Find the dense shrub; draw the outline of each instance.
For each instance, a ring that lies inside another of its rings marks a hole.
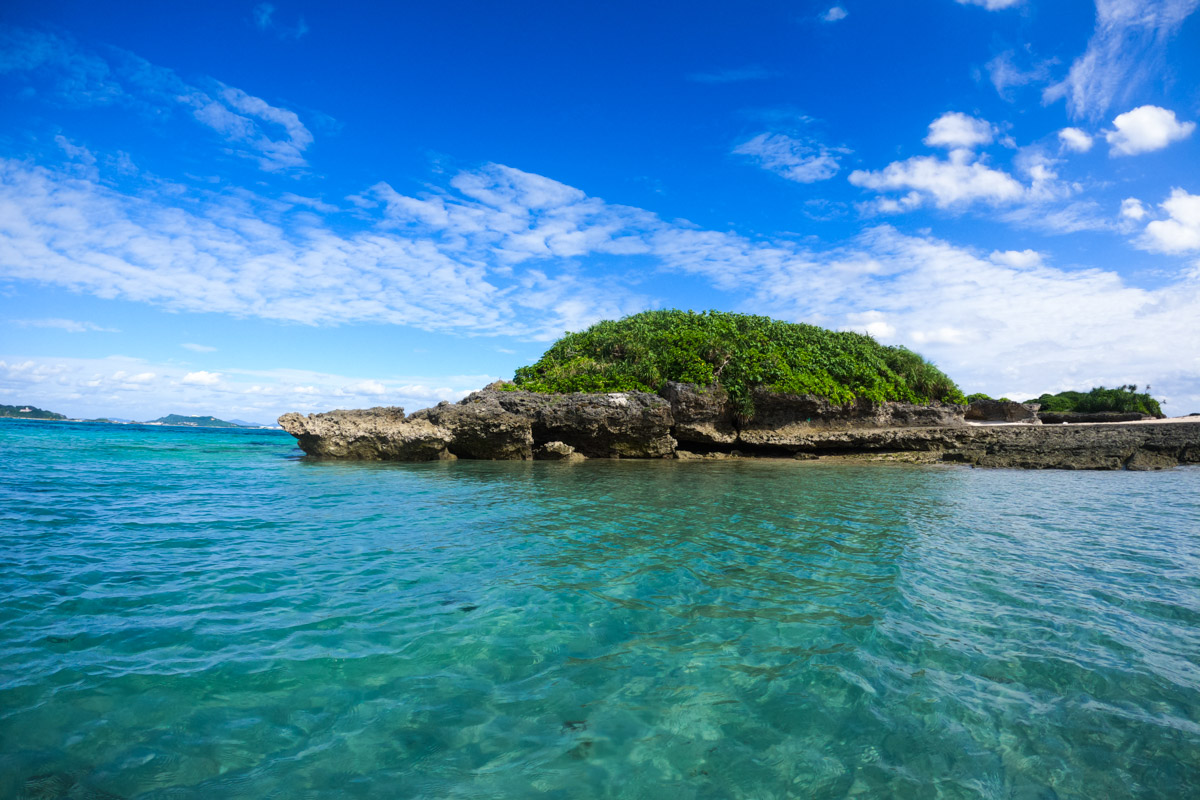
[[[1094,388],[1089,392],[1065,391],[1054,395],[1044,394],[1031,402],[1041,403],[1041,411],[1065,413],[1069,412],[1088,413],[1111,412],[1135,412],[1160,417],[1164,416],[1159,403],[1149,393],[1150,387],[1146,386],[1146,392],[1139,393],[1136,385],[1131,384],[1109,389],[1102,386]]]
[[[868,336],[850,332],[837,332],[806,324],[787,323],[764,317],[712,311],[704,312],[667,310],[643,312],[617,321],[603,321],[579,333],[567,334],[550,348],[536,364],[517,369],[513,387],[538,392],[569,392],[658,391],[666,381],[680,381],[705,386],[721,384],[744,417],[752,416],[751,390],[758,385],[780,393],[813,394],[840,403],[859,398],[916,402],[942,401],[964,403],[966,397],[944,373],[915,353],[904,348],[881,345]]]

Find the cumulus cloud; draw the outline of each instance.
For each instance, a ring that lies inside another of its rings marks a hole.
[[[185,374],[180,381],[182,384],[189,385],[210,386],[218,384],[222,378],[220,373],[204,371],[196,371]]]
[[[1144,219],[1149,213],[1142,202],[1139,199],[1130,197],[1123,200],[1120,209],[1120,216],[1124,219],[1138,222]]]
[[[1182,253],[1200,249],[1200,195],[1193,195],[1182,189],[1175,188],[1168,199],[1159,205],[1168,215],[1167,219],[1154,220],[1148,223],[1139,244],[1144,249],[1166,253]]]
[[[1162,149],[1174,142],[1187,138],[1195,131],[1196,123],[1191,121],[1183,122],[1178,121],[1174,111],[1151,105],[1145,105],[1119,115],[1113,121],[1116,130],[1106,132],[1105,137],[1110,146],[1110,156],[1133,155]]]
[[[824,22],[831,23],[845,19],[848,15],[847,9],[839,5],[835,5],[820,15],[820,19]]]
[[[993,126],[987,121],[972,117],[960,112],[947,112],[930,124],[929,133],[924,140],[925,144],[932,147],[959,148],[973,149],[991,143],[994,137]]]
[[[789,180],[801,183],[811,183],[829,179],[839,171],[839,162],[829,149],[817,143],[794,138],[782,133],[762,133],[734,148],[733,153],[747,156],[757,162],[762,168],[775,173]]]
[[[1008,172],[990,165],[986,155],[977,154],[976,149],[994,142],[996,130],[989,122],[957,112],[948,112],[931,123],[924,144],[949,149],[947,157],[919,156],[891,163],[881,170],[855,170],[849,177],[850,183],[886,195],[859,205],[865,213],[904,213],[931,203],[938,208],[960,210],[975,204],[1013,207],[1004,217],[1008,221],[1045,228],[1052,217],[1067,214],[1069,208],[1055,207],[1079,190],[1078,186],[1060,180],[1056,166],[1059,162],[1038,146],[1019,148],[1013,162],[1017,174],[1024,178],[1024,182]],[[1015,142],[1005,139],[1006,146],[1015,147]],[[1080,208],[1068,212],[1076,216]]]
[[[1063,148],[1078,153],[1088,152],[1093,147],[1093,140],[1091,136],[1079,128],[1072,127],[1068,127],[1059,131],[1058,136]]]
[[[1099,118],[1112,106],[1128,102],[1145,83],[1160,74],[1164,67],[1164,53],[1170,40],[1200,3],[1200,0],[1096,0],[1097,14],[1095,29],[1084,54],[1074,62],[1064,80],[1046,89],[1043,96],[1048,102],[1066,97],[1069,111],[1076,117]]]
[[[877,191],[909,191],[897,204],[895,210],[907,210],[917,207],[928,197],[940,209],[960,207],[976,202],[983,202],[995,205],[1018,201],[1025,196],[1026,188],[1008,173],[994,169],[979,161],[973,161],[965,150],[951,152],[949,159],[930,157],[916,157],[890,164],[880,171],[855,170],[848,178],[853,185]],[[882,210],[892,210],[891,206],[877,206]]]

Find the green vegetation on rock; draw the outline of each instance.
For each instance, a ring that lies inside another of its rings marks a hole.
[[[965,398],[953,381],[921,356],[902,347],[883,346],[864,334],[831,331],[813,325],[788,323],[765,317],[713,311],[703,312],[665,310],[644,312],[615,321],[602,321],[581,332],[563,336],[535,364],[517,369],[512,388],[545,393],[642,391],[655,393],[669,380],[705,386],[721,384],[744,417],[753,416],[752,390],[759,385],[775,392],[818,395],[838,404],[862,398],[878,402],[892,400],[919,403],[934,401],[965,403]]]
[[[996,402],[1008,403],[1013,401],[1006,397],[997,398],[993,398],[985,393],[981,392],[969,394],[966,398],[967,403],[972,403],[978,400],[993,400]]]
[[[1047,393],[1029,402],[1041,403],[1041,412],[1076,413],[1133,412],[1156,416],[1160,418],[1164,416],[1159,403],[1149,393],[1150,387],[1146,386],[1146,392],[1139,393],[1136,385],[1131,384],[1109,389],[1102,386],[1094,388],[1089,392],[1066,391],[1052,395]]]
[[[69,417],[57,413],[48,411],[32,406],[22,406],[0,405],[0,417],[5,418],[39,419],[44,420],[65,420]]]

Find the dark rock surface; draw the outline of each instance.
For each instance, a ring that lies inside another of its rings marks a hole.
[[[1085,469],[1156,469],[1200,461],[1200,421],[1103,425],[965,424],[963,406],[857,402],[838,406],[810,396],[755,394],[756,417],[740,425],[722,391],[668,383],[661,396],[644,393],[578,394],[551,395],[486,388],[455,404],[446,403],[405,416],[401,408],[379,408],[308,415],[286,414],[279,421],[307,454],[320,457],[384,460],[487,459],[540,459],[579,460],[585,457],[662,458],[795,457],[865,454],[896,460],[940,461],[985,467]]]
[[[1020,403],[1004,400],[994,400],[989,398],[972,401],[967,408],[965,418],[972,421],[1015,422],[1027,422],[1033,424],[1040,424],[1038,412],[1040,405],[1036,403]]]
[[[677,441],[710,445],[728,445],[738,442],[738,434],[725,390],[719,386],[709,387],[698,387],[692,384],[668,382],[660,393],[670,404],[674,425],[672,432]]]
[[[1039,412],[1038,417],[1042,423],[1047,424],[1115,423],[1155,419],[1153,416],[1135,412],[1097,412],[1093,413],[1071,412]]]

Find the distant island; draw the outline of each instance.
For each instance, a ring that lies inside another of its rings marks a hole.
[[[0,418],[38,419],[43,420],[64,420],[69,419],[64,415],[45,410],[32,406],[22,406],[0,405]]]
[[[258,427],[244,425],[234,422],[222,420],[212,416],[189,416],[174,414],[169,414],[157,419],[149,421],[144,424],[202,427],[233,428],[244,427]]]
[[[68,416],[29,405],[22,406],[0,405],[0,418],[7,418],[54,421],[68,421],[113,424],[138,424],[218,428],[271,428],[275,426],[237,420],[227,421],[211,416],[194,416],[171,414],[152,420],[141,422],[132,419],[114,418],[75,419]]]

